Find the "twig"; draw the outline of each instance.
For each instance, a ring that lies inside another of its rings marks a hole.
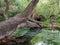
[[[8,16],[9,4],[8,0],[4,0],[6,4],[6,8],[4,12],[4,17],[6,21],[8,18]]]

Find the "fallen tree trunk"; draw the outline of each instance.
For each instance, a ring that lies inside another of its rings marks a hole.
[[[16,30],[17,25],[21,24],[22,22],[26,22],[27,20],[27,18],[32,12],[39,0],[32,0],[31,2],[27,7],[23,13],[19,14],[12,18],[8,20],[4,21],[0,23],[0,39],[4,38],[4,37],[9,35]]]
[[[26,24],[26,22],[19,25],[18,24],[18,28],[22,28],[20,27],[24,28],[22,27],[27,27],[31,28],[32,26],[32,28],[35,27],[42,29],[46,28],[52,30],[56,30],[60,30],[60,24],[55,24],[53,25],[53,29],[52,28],[51,29],[52,25],[53,24],[45,25],[40,22],[30,19],[29,18]]]
[[[51,29],[52,25],[48,26],[50,25],[42,25],[42,28],[47,28],[51,30],[58,30],[60,31],[60,24],[59,26],[57,25],[53,25],[53,29],[52,28]]]
[[[44,28],[51,29],[52,30],[60,30],[60,24],[53,24],[53,29],[51,28],[52,26],[52,24],[46,25],[45,25],[40,22],[36,21],[32,19],[27,19],[30,21],[34,23],[33,28],[35,24],[35,27]],[[33,24],[31,22],[29,27]],[[29,22],[28,23],[29,25]],[[37,27],[37,25],[38,25],[38,26]]]
[[[21,37],[7,37],[7,38],[1,39],[3,40],[6,41],[6,42],[4,42],[2,41],[2,44],[4,44],[4,43],[9,45],[10,42],[12,42],[13,39],[13,43],[15,41],[15,43],[20,43],[20,44],[22,43],[23,45],[24,43],[28,43],[33,37],[36,36],[37,34],[41,32],[41,28],[39,27],[42,26],[42,28],[48,28],[49,30],[50,26],[47,26],[47,25],[42,25],[42,24],[40,26],[37,24],[37,22],[34,21],[34,22],[27,21],[27,25],[26,22],[25,23],[22,23],[18,26],[18,28],[21,28],[21,27],[24,28],[24,27],[28,27],[31,28],[31,27],[37,27],[39,29],[33,30],[33,29],[28,32],[24,36],[21,36]],[[56,25],[54,27],[56,29],[56,27],[59,27]],[[58,28],[57,28],[58,29]],[[1,41],[1,40],[0,41]],[[7,42],[7,43],[6,43]]]
[[[18,45],[28,43],[29,43],[29,41],[39,33],[41,32],[41,29],[37,28],[37,30],[35,29],[36,30],[31,29],[33,30],[29,29],[29,30],[26,34],[20,37],[12,37],[14,36],[10,37],[6,37],[0,40],[0,44],[7,45],[11,44],[12,45],[12,43],[17,45],[16,43],[20,44]],[[24,22],[24,24],[25,24],[25,23]],[[21,27],[20,26],[20,28],[21,28]],[[4,41],[5,41],[5,42],[4,43]],[[15,43],[13,43],[13,42],[14,42]]]

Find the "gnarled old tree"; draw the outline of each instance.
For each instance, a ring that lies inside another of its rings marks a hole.
[[[4,38],[5,36],[9,36],[12,32],[16,31],[17,26],[22,23],[27,21],[28,20],[28,16],[32,13],[37,4],[39,0],[32,0],[29,5],[28,5],[24,11],[25,12],[23,12],[20,14],[18,14],[12,18],[7,20],[0,23],[0,39]]]

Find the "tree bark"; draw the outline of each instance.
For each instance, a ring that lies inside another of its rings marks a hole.
[[[9,36],[10,34],[16,30],[17,25],[21,24],[23,22],[27,21],[27,18],[32,12],[39,0],[32,0],[31,2],[27,7],[23,13],[19,14],[12,18],[8,20],[4,21],[0,23],[0,39],[4,38],[5,36]]]

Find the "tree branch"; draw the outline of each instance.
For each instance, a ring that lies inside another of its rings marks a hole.
[[[23,13],[24,18],[25,17],[28,17],[33,11],[39,1],[40,0],[32,0],[31,2],[26,8]]]
[[[6,21],[8,18],[8,16],[9,4],[8,0],[4,0],[6,4],[6,8],[4,12],[4,17]]]
[[[27,17],[30,15],[38,2],[38,0],[32,0],[31,2],[27,7],[23,13],[19,14],[12,18],[8,20],[4,21],[0,23],[0,39],[6,37],[4,36],[9,36],[13,31],[14,33],[16,26],[17,28],[17,25],[21,24],[23,22],[27,21]],[[29,13],[28,14],[28,12],[29,12]]]

